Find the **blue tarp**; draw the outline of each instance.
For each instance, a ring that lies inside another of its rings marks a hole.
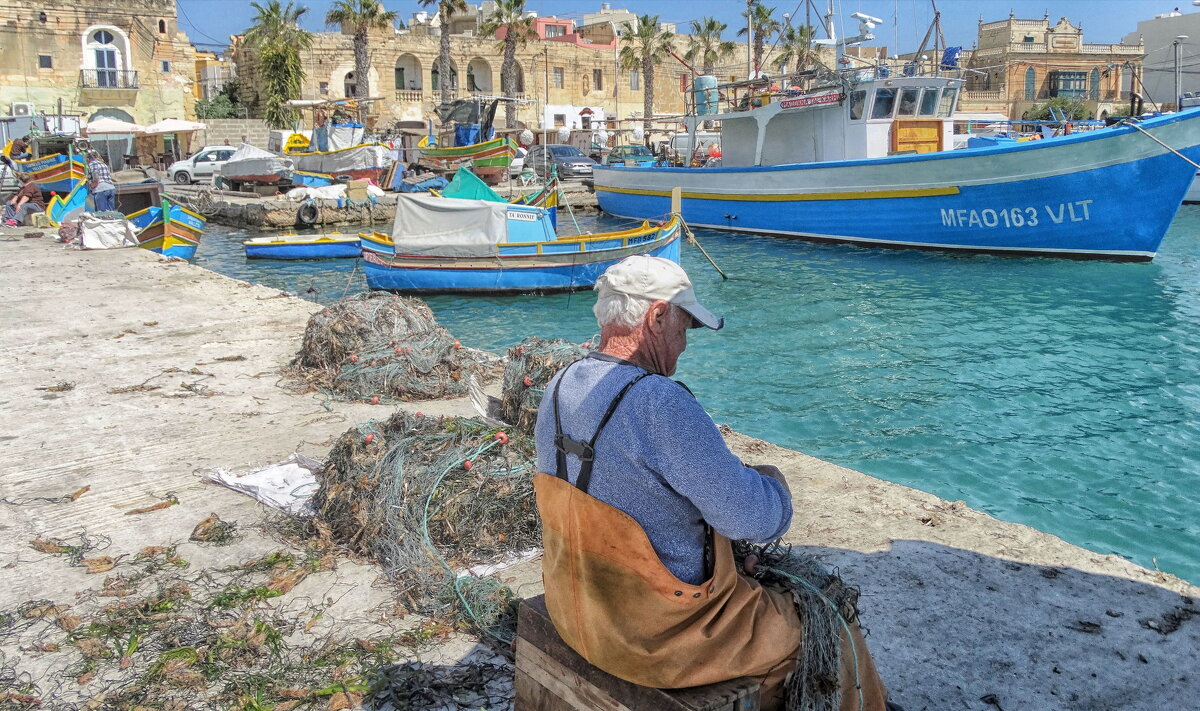
[[[489,140],[494,136],[494,129],[489,128],[488,137],[481,137],[481,128],[479,124],[456,124],[455,129],[454,146],[465,146],[472,145]]]
[[[941,67],[944,69],[950,69],[958,67],[959,57],[963,47],[947,47],[944,52],[941,62]]]

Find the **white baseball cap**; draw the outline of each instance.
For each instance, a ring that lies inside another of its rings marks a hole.
[[[693,328],[703,326],[713,330],[720,330],[725,320],[716,316],[698,302],[690,280],[683,268],[669,259],[645,255],[634,255],[626,258],[606,270],[597,280],[595,289],[600,292],[610,291],[657,301],[665,300],[689,313],[693,318]]]

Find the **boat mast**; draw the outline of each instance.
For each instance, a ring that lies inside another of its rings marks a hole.
[[[754,31],[753,14],[752,9],[754,0],[747,0],[747,12],[746,14],[748,23],[747,44],[747,80],[754,78],[753,54],[752,56],[754,41]]]

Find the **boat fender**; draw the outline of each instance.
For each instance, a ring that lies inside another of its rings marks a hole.
[[[317,224],[319,217],[319,209],[316,203],[310,199],[302,202],[298,209],[296,220],[298,225],[304,227],[312,227]]]

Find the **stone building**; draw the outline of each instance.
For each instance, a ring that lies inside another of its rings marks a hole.
[[[1176,43],[1180,43],[1178,68],[1181,84],[1181,91],[1185,97],[1194,97],[1200,93],[1200,12],[1181,13],[1177,11],[1159,14],[1148,20],[1138,21],[1136,30],[1123,38],[1125,44],[1142,43],[1146,49],[1143,82],[1137,89],[1145,99],[1147,107],[1175,108]],[[1195,105],[1185,101],[1184,106]]]
[[[1036,104],[1045,104],[1050,98],[1061,97],[1080,101],[1089,117],[1104,118],[1116,108],[1128,104],[1128,85],[1140,77],[1145,50],[1142,44],[1097,44],[1084,42],[1082,24],[1075,26],[1065,16],[1052,26],[1047,15],[1040,19],[1020,19],[1011,14],[1007,20],[985,23],[980,19],[976,49],[963,52],[962,65],[978,73],[970,76],[959,106],[961,112],[998,112],[1016,120]]]
[[[592,128],[601,118],[611,127],[642,116],[644,99],[641,73],[619,69],[619,43],[609,22],[577,28],[571,20],[540,17],[535,29],[544,34],[518,49],[517,97],[523,99],[517,115],[523,126],[535,129],[561,127]],[[371,95],[384,99],[370,106],[376,128],[386,128],[398,122],[421,122],[433,117],[433,110],[441,98],[437,62],[440,46],[436,16],[417,13],[407,29],[373,30],[369,40],[371,63],[369,81]],[[451,76],[447,78],[457,98],[501,95],[502,52],[495,37],[479,37],[474,22],[458,25],[457,16],[451,24],[463,31],[451,35]],[[352,36],[338,32],[315,33],[312,48],[301,55],[305,77],[301,99],[338,99],[353,95],[355,83]],[[691,84],[690,71],[676,60],[668,57],[656,71],[654,114],[660,116],[681,114],[685,106],[681,89]],[[239,79],[242,102],[252,107],[260,106],[258,70],[254,55],[236,36],[230,50]],[[745,66],[739,65],[719,69],[721,81],[745,76]],[[744,43],[734,57],[745,55]],[[482,15],[467,13],[476,20]],[[676,44],[684,47],[683,37]]]
[[[186,34],[178,27],[175,0],[87,0],[83,3],[60,0],[10,0],[0,6],[0,112],[15,114],[53,114],[59,111],[88,120],[105,116],[148,125],[165,118],[191,118],[194,113],[193,96],[195,53]]]

